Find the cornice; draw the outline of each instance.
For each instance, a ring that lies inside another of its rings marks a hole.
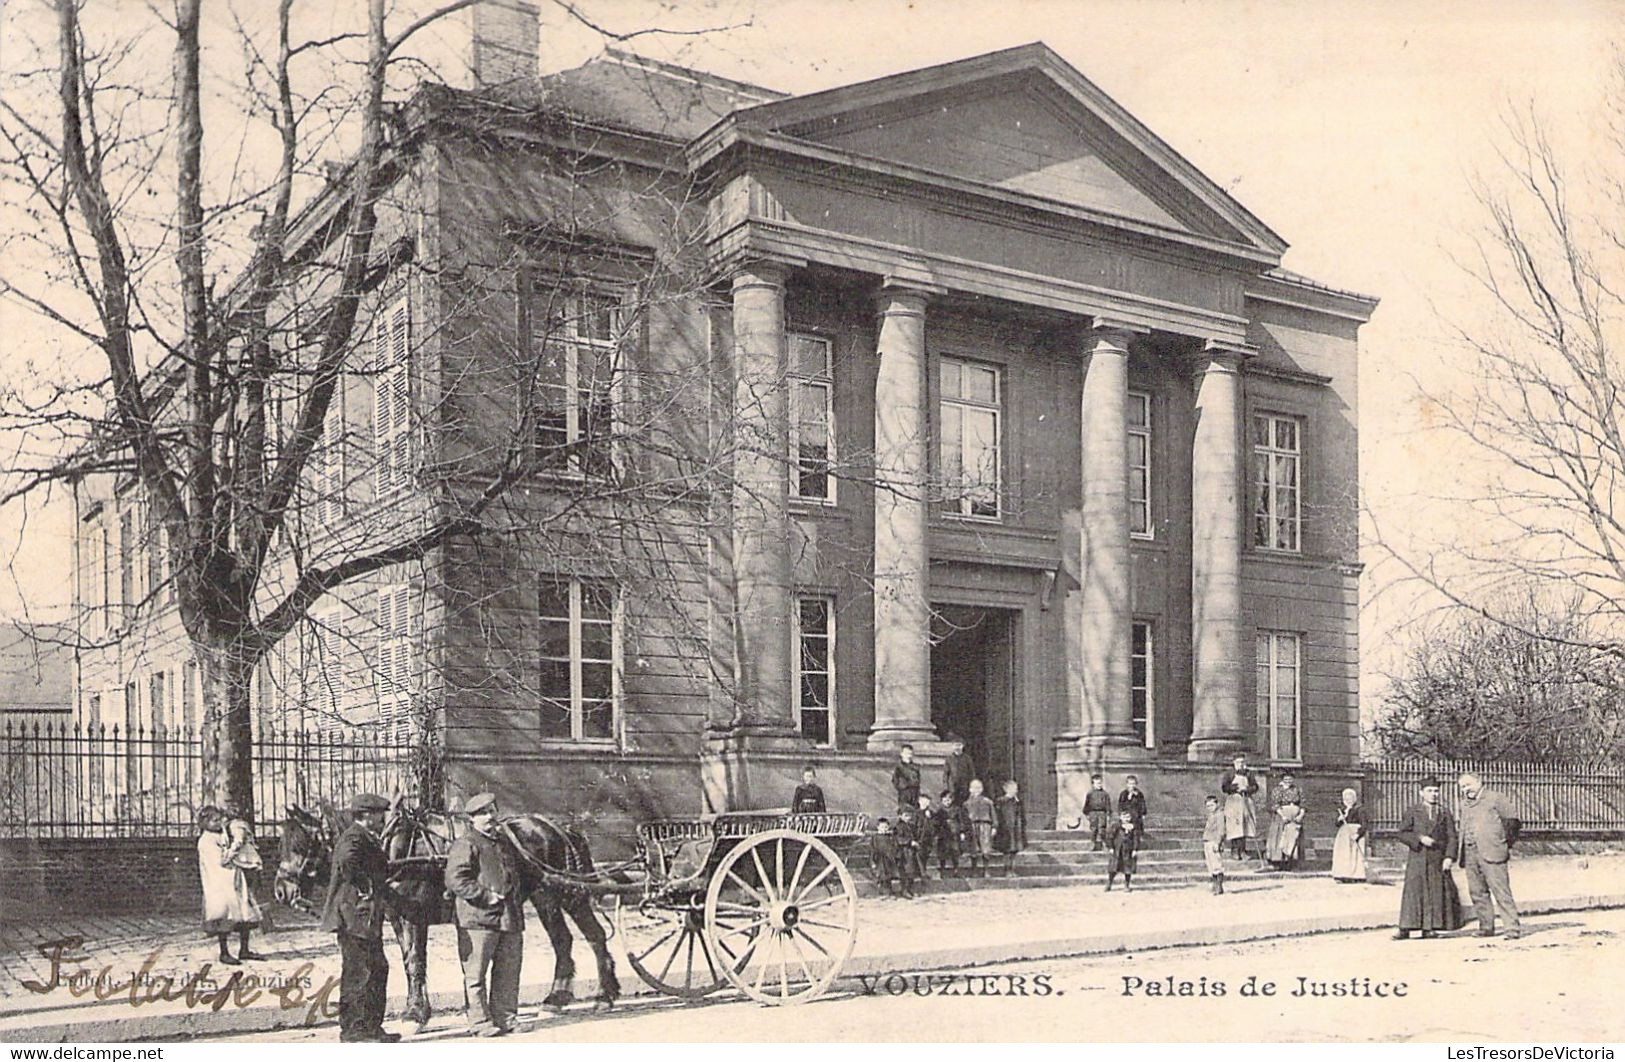
[[[1330,386],[1334,381],[1333,377],[1301,370],[1271,365],[1254,361],[1248,361],[1243,368],[1244,375],[1268,378],[1293,383],[1319,387]]]
[[[907,262],[928,275],[932,282],[948,289],[1049,308],[1071,314],[1108,317],[1129,327],[1167,331],[1232,344],[1244,344],[1249,321],[1242,317],[952,256],[923,253],[918,249],[867,238],[821,230],[791,222],[748,218],[711,237],[712,262],[736,261],[768,255],[803,261],[814,261],[859,272],[882,275],[896,272],[897,263]]]
[[[1243,293],[1246,299],[1286,306],[1318,314],[1351,320],[1362,324],[1368,322],[1381,301],[1376,297],[1353,292],[1341,291],[1279,274],[1264,273],[1248,279]]]

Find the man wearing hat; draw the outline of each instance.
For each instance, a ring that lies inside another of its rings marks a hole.
[[[1409,849],[1396,939],[1408,939],[1413,931],[1419,931],[1424,938],[1436,936],[1438,932],[1458,929],[1460,922],[1460,900],[1450,873],[1456,845],[1457,831],[1452,817],[1440,802],[1442,789],[1438,779],[1430,777],[1420,782],[1420,802],[1409,810],[1399,824],[1397,838]]]
[[[379,841],[389,802],[375,794],[358,794],[349,804],[354,821],[339,834],[334,846],[331,875],[320,928],[337,934],[342,963],[339,997],[341,1040],[347,1042],[395,1042],[400,1035],[382,1031],[389,971],[382,944],[382,928],[386,906],[394,907],[395,899],[387,880],[387,860]]]
[[[454,895],[460,960],[463,969],[469,1024],[483,1036],[497,1036],[514,1030],[517,1018],[524,924],[518,855],[498,827],[498,807],[494,794],[482,793],[469,799],[463,809],[474,827],[455,841],[448,855],[445,873],[446,888]]]

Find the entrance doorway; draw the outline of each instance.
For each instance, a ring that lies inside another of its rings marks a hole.
[[[997,798],[1006,779],[1015,778],[1024,796],[1028,793],[1022,727],[1015,704],[1016,611],[966,606],[937,606],[933,609],[930,665],[931,721],[940,737],[961,737],[990,798]]]

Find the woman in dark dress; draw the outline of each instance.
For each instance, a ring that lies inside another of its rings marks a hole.
[[[1434,937],[1440,931],[1454,930],[1461,925],[1460,899],[1450,872],[1458,834],[1451,815],[1440,803],[1441,786],[1436,778],[1422,781],[1420,803],[1412,807],[1400,822],[1397,837],[1409,849],[1396,939],[1407,939],[1413,931],[1419,931],[1423,937]]]
[[[1018,793],[1018,784],[1013,779],[1004,783],[1003,794],[995,805],[996,820],[995,824],[994,847],[1005,856],[1006,876],[1012,876],[1015,856],[1026,848],[1026,824],[1024,807]]]

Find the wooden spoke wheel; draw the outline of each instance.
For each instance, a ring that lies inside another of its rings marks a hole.
[[[638,905],[620,904],[616,911],[616,930],[624,949],[627,962],[644,982],[663,994],[686,998],[699,998],[718,990],[724,983],[720,966],[715,960],[705,930],[703,896],[697,892],[685,897],[678,894],[667,906],[651,902]]]
[[[706,935],[724,978],[752,998],[770,1005],[801,1003],[818,997],[832,984],[854,947],[856,936],[857,890],[851,875],[839,856],[822,839],[795,831],[782,829],[750,835],[734,846],[715,868],[705,899],[704,918]]]

